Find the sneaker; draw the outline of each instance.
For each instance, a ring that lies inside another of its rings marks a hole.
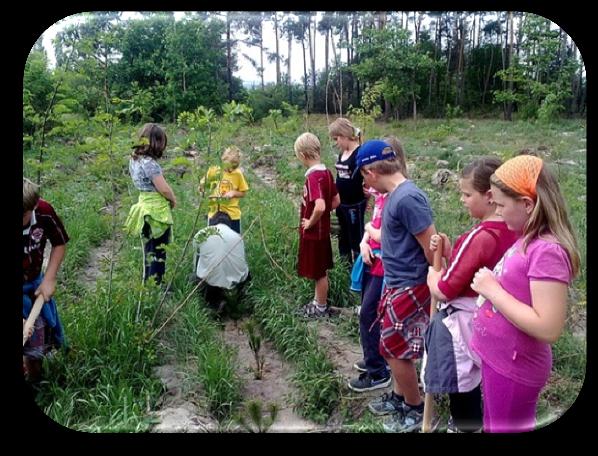
[[[357,371],[362,372],[367,372],[366,364],[364,360],[363,360],[356,362],[353,366]]]
[[[383,415],[394,414],[402,412],[403,406],[403,401],[398,398],[393,392],[388,392],[390,393],[385,393],[379,397],[369,402],[368,408],[373,414],[378,415]]]
[[[403,405],[402,413],[396,413],[392,415],[383,423],[383,427],[386,432],[407,432],[420,431],[423,419],[423,407],[421,412],[414,408],[404,405]]]
[[[312,301],[304,306],[301,310],[301,315],[305,318],[318,318],[327,317],[329,314],[329,309],[330,308],[326,307],[322,310],[319,308],[315,301]]]
[[[348,385],[351,390],[358,392],[363,392],[388,387],[391,383],[391,379],[390,375],[377,379],[373,378],[369,373],[366,372],[361,374],[358,378],[353,379],[348,382]]]

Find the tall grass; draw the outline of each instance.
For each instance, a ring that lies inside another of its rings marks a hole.
[[[111,297],[105,279],[100,278],[93,289],[82,288],[79,278],[86,267],[91,249],[110,237],[110,218],[102,210],[112,199],[106,160],[105,133],[95,125],[80,134],[81,143],[68,144],[56,137],[47,145],[41,195],[54,205],[71,236],[56,295],[70,350],[60,351],[45,362],[46,379],[38,388],[37,403],[51,419],[70,428],[94,432],[141,432],[151,428],[151,416],[163,389],[151,372],[163,360],[165,355],[156,342],[147,343],[161,291],[151,285],[141,289],[141,255],[139,239],[125,238],[115,264]],[[180,203],[174,212],[174,239],[168,250],[166,282],[173,278],[174,291],[159,314],[161,323],[193,288],[189,282],[192,252],[181,253],[188,236],[207,223],[202,214],[197,227],[192,227],[198,210],[207,213],[206,201],[200,204],[196,187],[204,167],[217,162],[223,148],[236,143],[246,154],[242,165],[247,171],[263,152],[273,156],[279,183],[278,189],[262,189],[250,178],[250,192],[242,201],[244,229],[257,217],[261,217],[244,241],[253,281],[248,291],[248,307],[285,359],[292,363],[296,371],[293,381],[299,392],[295,402],[299,413],[323,424],[343,405],[341,381],[312,328],[292,313],[313,294],[313,283],[295,276],[299,215],[291,200],[299,199],[305,172],[296,162],[292,149],[295,138],[304,131],[300,121],[277,132],[255,126],[237,127],[233,136],[225,136],[225,129],[214,131],[213,154],[201,156],[202,168],[190,163],[188,172],[181,179],[168,169],[185,161],[170,150],[163,166]],[[395,134],[404,144],[413,179],[429,195],[437,229],[454,238],[475,223],[461,207],[455,184],[437,188],[430,183],[438,159],[448,160],[450,170],[458,173],[474,156],[494,154],[507,159],[525,147],[539,152],[556,170],[578,238],[582,257],[582,272],[573,284],[571,305],[585,310],[587,273],[586,264],[587,227],[585,122],[569,119],[555,124],[462,119],[424,120],[371,124],[367,139]],[[182,363],[193,359],[190,381],[198,383],[207,406],[220,421],[229,417],[241,405],[241,387],[235,369],[235,348],[223,345],[217,321],[205,309],[203,298],[194,296],[165,329],[163,336]],[[540,421],[566,410],[575,400],[585,377],[586,345],[567,330],[554,346],[554,363],[552,379],[542,395],[538,415]],[[131,134],[137,127],[121,126],[114,132],[115,166],[124,172],[114,173],[121,206],[117,214],[119,228],[137,194],[125,172]],[[354,299],[348,289],[349,280],[347,270],[339,261],[330,272],[330,301],[337,306],[352,306]],[[321,139],[324,163],[331,169],[337,153],[328,137],[324,116],[310,117],[310,128]],[[347,430],[361,431],[377,430],[377,424],[365,416],[356,420],[345,410]],[[35,175],[34,153],[24,152],[24,175]],[[339,333],[355,334],[356,327],[340,322]],[[169,144],[176,145],[181,137],[180,133],[169,134]],[[253,146],[271,145],[268,152],[253,151]],[[141,295],[140,320],[135,324],[135,313]],[[556,160],[573,160],[575,164],[555,164]]]

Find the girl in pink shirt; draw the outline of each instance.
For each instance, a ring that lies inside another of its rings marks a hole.
[[[482,388],[484,396],[483,426],[485,432],[526,432],[534,429],[536,408],[540,392],[549,379],[552,363],[551,345],[559,338],[565,323],[568,285],[579,270],[580,260],[577,244],[567,213],[565,203],[555,178],[540,158],[528,155],[521,155],[506,161],[491,177],[492,198],[497,208],[496,215],[501,215],[508,227],[520,236],[492,271],[484,267],[475,274],[471,287],[481,295],[473,322],[473,335],[471,346],[482,360]]]
[[[448,266],[437,272],[430,266],[427,281],[431,294],[441,302],[440,309],[434,316],[426,333],[426,347],[427,355],[422,376],[426,392],[437,394],[449,394],[450,416],[447,432],[474,432],[482,428],[480,359],[469,348],[472,332],[472,320],[476,304],[477,293],[471,289],[470,285],[474,275],[481,267],[494,267],[506,251],[516,241],[516,234],[508,229],[502,218],[496,215],[490,192],[490,177],[503,162],[497,157],[483,157],[472,162],[463,169],[459,182],[461,201],[472,217],[481,221],[457,239],[452,249],[448,237],[442,233],[443,243],[443,256],[448,262]],[[439,234],[431,237],[430,250],[437,251]]]

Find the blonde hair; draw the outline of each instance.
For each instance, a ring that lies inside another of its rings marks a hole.
[[[23,178],[23,212],[25,212],[33,210],[40,198],[39,190],[39,186],[34,183],[30,180],[24,177]]]
[[[233,166],[233,170],[239,167],[241,159],[241,150],[236,146],[231,146],[227,148],[222,152],[221,160],[229,163]]]
[[[396,159],[399,163],[401,172],[405,178],[409,178],[408,173],[405,153],[402,145],[396,136],[392,135],[383,138],[384,142],[388,143],[396,154],[397,155]]]
[[[536,183],[536,190],[537,198],[535,206],[523,229],[524,238],[523,243],[524,252],[531,241],[547,232],[551,233],[558,241],[566,251],[571,262],[573,277],[578,274],[580,267],[580,256],[576,238],[567,214],[566,205],[557,180],[544,162]],[[511,198],[521,198],[522,196],[503,183],[496,175],[492,174],[490,182]]]
[[[296,155],[301,154],[307,159],[319,159],[320,157],[321,145],[319,139],[312,133],[307,132],[300,135],[296,140],[294,144],[294,148]]]
[[[330,124],[328,128],[330,137],[335,137],[339,136],[343,137],[348,138],[354,141],[358,141],[360,145],[362,142],[361,133],[360,129],[354,126],[348,119],[344,118],[338,118]]]

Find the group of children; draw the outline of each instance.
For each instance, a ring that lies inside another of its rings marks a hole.
[[[382,426],[388,432],[408,432],[421,428],[424,410],[415,361],[423,358],[421,376],[425,392],[449,394],[450,414],[447,432],[524,432],[534,430],[537,401],[552,368],[551,347],[564,329],[568,288],[580,267],[579,251],[558,183],[542,159],[532,155],[519,155],[503,163],[496,157],[482,157],[464,167],[459,182],[461,201],[477,224],[451,244],[446,233],[436,233],[432,211],[426,194],[408,177],[404,151],[395,137],[361,142],[360,132],[347,119],[338,119],[329,126],[330,137],[339,149],[336,183],[320,160],[320,142],[312,133],[304,133],[295,142],[295,154],[307,169],[302,201],[298,274],[315,281],[315,298],[301,309],[306,317],[327,316],[327,270],[332,268],[329,211],[336,208],[340,227],[339,254],[354,266],[351,275],[352,289],[361,290],[360,331],[363,359],[353,366],[362,374],[348,382],[349,388],[360,393],[392,385],[392,391],[372,400],[367,407],[375,415],[388,415]],[[368,193],[376,198],[370,223],[363,223]],[[440,248],[445,263],[440,272],[431,267],[434,254]],[[439,301],[438,311],[430,322],[431,297]]]
[[[409,177],[403,147],[394,136],[362,142],[360,130],[341,117],[329,126],[329,135],[340,151],[336,162],[336,179],[321,161],[321,143],[313,133],[302,133],[294,143],[295,155],[306,169],[300,213],[298,275],[314,281],[314,297],[298,311],[308,319],[328,316],[328,270],[334,266],[330,231],[331,211],[335,209],[340,228],[338,240],[339,254],[352,268],[353,288],[361,291],[359,323],[363,359],[353,366],[361,373],[347,383],[351,390],[361,392],[392,386],[392,390],[372,400],[367,407],[375,415],[386,415],[383,428],[390,432],[407,432],[421,428],[424,408],[415,361],[422,360],[421,378],[426,392],[450,394],[449,432],[520,432],[533,430],[538,396],[548,380],[552,364],[550,344],[556,341],[564,328],[568,287],[580,268],[578,248],[558,183],[544,162],[533,155],[519,155],[503,163],[496,157],[479,158],[463,168],[459,181],[461,201],[473,219],[480,222],[457,238],[453,246],[446,234],[436,232],[433,214],[427,195]],[[40,359],[40,346],[58,346],[62,341],[61,327],[52,298],[68,235],[50,205],[39,198],[36,186],[23,178],[23,227],[24,251],[23,318],[27,318],[33,296],[42,293],[47,304],[24,350],[25,360]],[[167,146],[165,130],[155,124],[145,124],[128,165],[133,182],[140,192],[138,202],[131,208],[125,229],[145,240],[145,277],[161,282],[166,267],[164,245],[170,241],[176,198],[157,161]],[[232,146],[223,153],[221,166],[211,167],[200,184],[199,192],[210,191],[208,224],[217,223],[225,213],[234,232],[241,233],[240,199],[250,189],[240,169],[240,150]],[[45,277],[40,271],[46,237],[53,247]],[[445,263],[440,272],[431,267],[433,254],[440,248]],[[364,223],[369,196],[375,197],[371,221]],[[430,322],[431,297],[439,302],[438,311]],[[35,371],[30,362],[25,366],[30,375]]]

